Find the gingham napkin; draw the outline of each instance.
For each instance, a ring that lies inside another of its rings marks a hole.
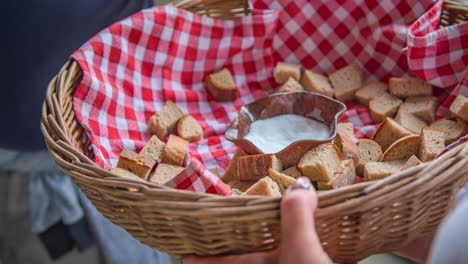
[[[252,15],[231,21],[217,20],[170,7],[160,7],[142,11],[105,29],[90,40],[72,55],[82,68],[83,77],[75,92],[74,107],[77,118],[91,139],[96,163],[105,168],[114,167],[122,149],[140,150],[150,136],[147,130],[147,122],[151,115],[160,110],[165,101],[172,100],[186,113],[190,114],[199,121],[205,132],[205,140],[190,144],[190,155],[186,160],[187,170],[166,185],[181,189],[229,195],[230,189],[207,169],[218,168],[225,169],[236,148],[224,138],[224,132],[241,106],[265,96],[275,86],[272,76],[272,69],[277,61],[300,62],[307,68],[328,74],[339,68],[353,62],[361,65],[368,80],[378,79],[386,81],[389,76],[403,76],[411,72],[441,88],[438,92],[442,100],[449,93],[467,95],[468,85],[468,23],[437,30],[438,21],[443,1],[337,1],[257,0],[252,3],[254,8]],[[240,97],[233,102],[221,103],[214,101],[206,91],[203,82],[205,76],[224,67],[230,69],[240,90]],[[375,127],[366,108],[349,103],[348,110],[340,120],[354,123],[358,137],[371,136]],[[450,96],[437,112],[442,116],[454,96]]]

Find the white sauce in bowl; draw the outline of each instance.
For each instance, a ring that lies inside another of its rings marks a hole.
[[[299,115],[287,114],[261,120],[257,120],[250,124],[250,129],[248,133],[244,138],[251,142],[260,150],[264,153],[276,153],[282,150],[292,143],[301,140],[324,140],[329,138],[329,127],[322,123]]]

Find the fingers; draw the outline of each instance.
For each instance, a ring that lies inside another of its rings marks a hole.
[[[280,263],[332,263],[323,250],[315,229],[314,214],[318,202],[316,193],[310,186],[310,181],[301,177],[293,187],[293,191],[289,192],[282,200],[281,205],[281,234]]]

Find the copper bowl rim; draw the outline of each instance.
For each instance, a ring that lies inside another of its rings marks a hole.
[[[341,116],[347,109],[346,105],[343,103],[330,97],[317,93],[305,91],[294,91],[296,92],[291,92],[272,94],[247,104],[241,107],[228,128],[225,133],[225,138],[234,143],[238,146],[237,142],[245,142],[255,149],[259,154],[265,154],[256,145],[249,140],[244,138],[233,138],[229,136],[229,132],[237,129],[237,122],[240,112],[244,111],[250,106],[264,101],[269,100],[274,97],[281,97],[290,94],[297,94],[299,93],[312,95],[322,97],[328,100],[332,103],[338,104],[342,108],[335,114],[333,122],[329,125],[334,124],[333,134],[330,135],[327,139],[319,140],[300,140],[293,142],[285,147],[280,151],[272,154],[279,156],[280,155],[296,145],[303,143],[315,143],[319,144],[324,143],[328,143],[336,137],[336,127],[338,123],[338,120]]]

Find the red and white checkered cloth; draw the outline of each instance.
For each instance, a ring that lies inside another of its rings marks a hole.
[[[231,190],[207,169],[226,168],[236,148],[233,144],[224,138],[224,132],[241,106],[265,96],[275,86],[271,71],[277,61],[300,62],[307,68],[327,74],[350,63],[360,64],[369,80],[376,79],[385,80],[390,76],[403,76],[411,72],[442,89],[437,93],[444,97],[444,91],[466,94],[468,83],[468,23],[436,29],[443,2],[421,1],[355,1],[255,0],[252,4],[254,8],[252,15],[231,21],[218,20],[170,7],[159,7],[142,11],[103,30],[72,55],[83,69],[83,78],[75,93],[74,107],[77,118],[91,139],[96,163],[105,168],[115,166],[121,149],[139,150],[151,136],[147,131],[147,121],[168,100],[174,101],[182,110],[197,119],[203,127],[205,140],[190,144],[191,156],[186,159],[187,170],[166,184],[174,188],[228,195]],[[214,101],[206,91],[203,82],[205,76],[224,67],[230,69],[240,90],[240,97],[233,102],[221,103]],[[370,136],[375,128],[366,108],[349,103],[348,110],[340,119],[355,124],[357,137]],[[451,98],[442,105],[447,107]]]

